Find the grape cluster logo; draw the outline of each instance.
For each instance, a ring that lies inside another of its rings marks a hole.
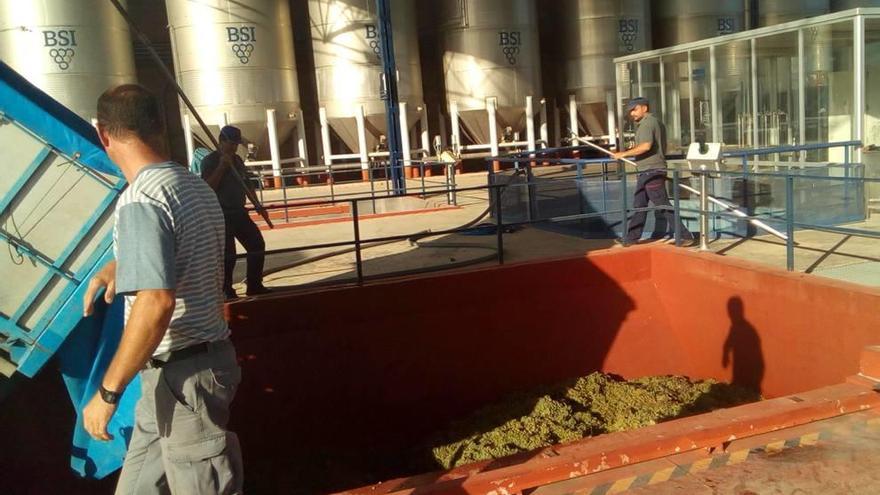
[[[54,48],[49,50],[49,54],[61,70],[65,71],[69,68],[75,53],[74,49],[68,48]]]
[[[517,31],[499,31],[499,45],[502,49],[502,52],[510,65],[515,65],[517,62],[517,57],[520,52],[520,47],[522,44],[521,32]]]
[[[232,45],[232,51],[242,64],[248,64],[250,60],[252,54],[254,50],[254,45],[251,43],[237,43]]]

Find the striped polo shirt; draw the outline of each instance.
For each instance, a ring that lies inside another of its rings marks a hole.
[[[137,291],[152,289],[175,289],[176,305],[168,328],[154,355],[184,348],[201,342],[221,340],[229,336],[229,330],[222,314],[223,297],[222,293],[224,242],[224,218],[214,192],[202,179],[176,163],[168,162],[144,167],[117,201],[115,212],[114,239],[114,253],[117,261],[116,276],[116,292],[125,296],[125,320],[127,324]]]

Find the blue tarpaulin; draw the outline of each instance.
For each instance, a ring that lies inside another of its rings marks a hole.
[[[124,301],[119,297],[109,307],[100,299],[92,317],[83,318],[61,347],[56,355],[61,373],[77,413],[77,421],[74,428],[71,466],[80,476],[100,479],[120,468],[131,436],[135,405],[140,395],[140,380],[138,375],[127,387],[120,400],[116,413],[108,426],[108,431],[114,438],[108,442],[97,441],[91,438],[82,426],[82,410],[95,395],[105,372],[119,344],[123,326]]]
[[[53,244],[42,239],[33,240],[16,228],[8,232],[0,228],[0,237],[9,247],[10,259],[3,259],[10,274],[20,270],[42,271],[37,284],[26,281],[8,288],[26,296],[20,306],[0,312],[0,356],[15,365],[18,373],[31,377],[38,372],[57,373],[58,369],[43,366],[52,358],[56,358],[78,417],[74,426],[71,467],[83,477],[101,478],[120,468],[133,427],[135,404],[141,391],[138,378],[129,385],[109,426],[114,439],[109,442],[94,442],[82,428],[82,409],[93,396],[118,345],[123,327],[123,311],[121,297],[110,306],[100,302],[93,317],[83,318],[82,299],[88,281],[111,257],[111,233],[100,228],[125,185],[121,173],[105,153],[92,126],[27,81],[8,66],[0,62],[0,130],[27,140],[36,151],[33,156],[13,155],[9,159],[22,158],[26,167],[10,168],[13,164],[3,163],[10,170],[25,170],[21,177],[8,178],[9,187],[0,192],[0,215],[11,218],[18,213],[27,218],[29,213],[16,210],[53,167],[68,167],[83,178],[74,185],[90,182],[98,195],[89,197],[100,211],[64,212],[64,237]],[[45,301],[46,294],[54,294],[55,298]],[[59,198],[70,200],[67,193]],[[14,393],[7,401],[16,400]]]

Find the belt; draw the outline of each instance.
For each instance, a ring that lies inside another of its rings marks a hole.
[[[209,351],[211,347],[210,342],[203,342],[179,350],[171,351],[154,356],[146,362],[146,366],[151,369],[160,368],[168,364],[195,356]]]

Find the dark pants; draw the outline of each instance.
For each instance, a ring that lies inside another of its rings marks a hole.
[[[666,189],[666,171],[662,169],[645,171],[638,175],[636,190],[634,196],[633,208],[646,208],[649,204],[649,200],[655,207],[664,206],[671,206]],[[647,211],[640,211],[634,213],[630,219],[625,239],[631,242],[636,242],[641,238],[647,216]],[[655,214],[658,226],[655,230],[662,230],[661,234],[669,234],[674,233],[675,218],[673,210],[657,210]],[[682,223],[680,227],[682,240],[693,240],[693,236]]]
[[[233,273],[236,262],[236,249],[235,242],[236,238],[243,246],[247,253],[247,289],[251,290],[262,287],[264,260],[265,242],[256,224],[251,220],[246,211],[236,212],[224,212],[226,226],[225,253],[224,290],[228,293],[232,293]]]

